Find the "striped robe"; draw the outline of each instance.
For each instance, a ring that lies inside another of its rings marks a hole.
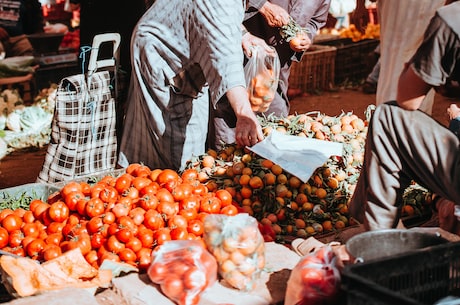
[[[204,153],[208,127],[209,101],[213,105],[230,89],[236,86],[245,86],[245,82],[242,63],[243,55],[241,44],[241,25],[244,14],[242,0],[157,0],[143,16],[134,30],[131,42],[132,58],[132,78],[129,91],[123,133],[120,146],[119,165],[124,166],[130,163],[141,162],[153,168],[169,168],[178,170],[183,169],[187,161],[196,156]],[[206,85],[201,88],[200,96],[194,97],[176,93],[172,79],[184,69],[189,69],[194,63],[199,65],[199,72],[205,77]]]

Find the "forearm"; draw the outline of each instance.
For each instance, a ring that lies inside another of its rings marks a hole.
[[[226,95],[237,117],[244,114],[251,113],[253,112],[250,105],[249,100],[248,92],[247,92],[246,88],[245,88],[241,86],[237,86],[232,88],[227,91]]]
[[[431,88],[431,86],[423,81],[414,71],[410,66],[407,66],[401,75],[398,83],[397,102],[400,107],[404,109],[411,110],[415,110],[419,108],[423,100],[428,92]]]

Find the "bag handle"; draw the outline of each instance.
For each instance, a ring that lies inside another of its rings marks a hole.
[[[106,33],[104,34],[99,34],[94,36],[92,45],[88,67],[88,74],[91,74],[97,70],[97,69],[109,67],[115,67],[117,62],[119,52],[118,52],[121,39],[120,33]],[[106,42],[113,42],[113,57],[108,59],[97,60],[99,51],[99,46]]]

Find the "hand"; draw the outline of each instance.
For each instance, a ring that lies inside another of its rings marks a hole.
[[[54,24],[49,24],[44,26],[43,29],[45,33],[67,33],[68,29],[69,28],[65,25],[61,23],[58,23]]]
[[[311,40],[306,33],[302,32],[300,32],[293,38],[289,41],[290,48],[294,51],[297,52],[303,52],[305,51],[311,46],[312,42]]]
[[[286,10],[279,6],[266,1],[259,11],[264,17],[268,24],[272,27],[280,27],[289,23],[290,16]]]
[[[451,104],[447,110],[447,114],[449,115],[449,120],[452,120],[456,118],[460,117],[460,108],[455,104]]]
[[[243,50],[247,57],[251,57],[252,53],[251,49],[256,46],[259,46],[263,48],[268,55],[275,55],[275,50],[271,47],[262,39],[249,33],[246,33],[242,38],[242,44]]]
[[[235,113],[237,118],[235,134],[235,140],[238,145],[245,146],[253,146],[264,138],[261,126],[254,112],[252,111],[246,88],[238,86],[228,90],[226,94],[229,101]]]

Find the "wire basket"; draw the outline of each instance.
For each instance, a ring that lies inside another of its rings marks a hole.
[[[354,264],[346,266],[342,273],[342,278],[347,297],[347,304],[358,305],[410,305],[433,304],[442,299],[449,296],[460,297],[460,242],[453,242],[413,251],[402,254],[368,262]]]
[[[289,81],[289,87],[292,88],[300,89],[304,92],[314,93],[318,91],[330,89],[334,84],[335,59],[336,55],[336,47],[317,45],[312,45],[310,49],[305,52],[300,62],[292,62],[291,67]]]

